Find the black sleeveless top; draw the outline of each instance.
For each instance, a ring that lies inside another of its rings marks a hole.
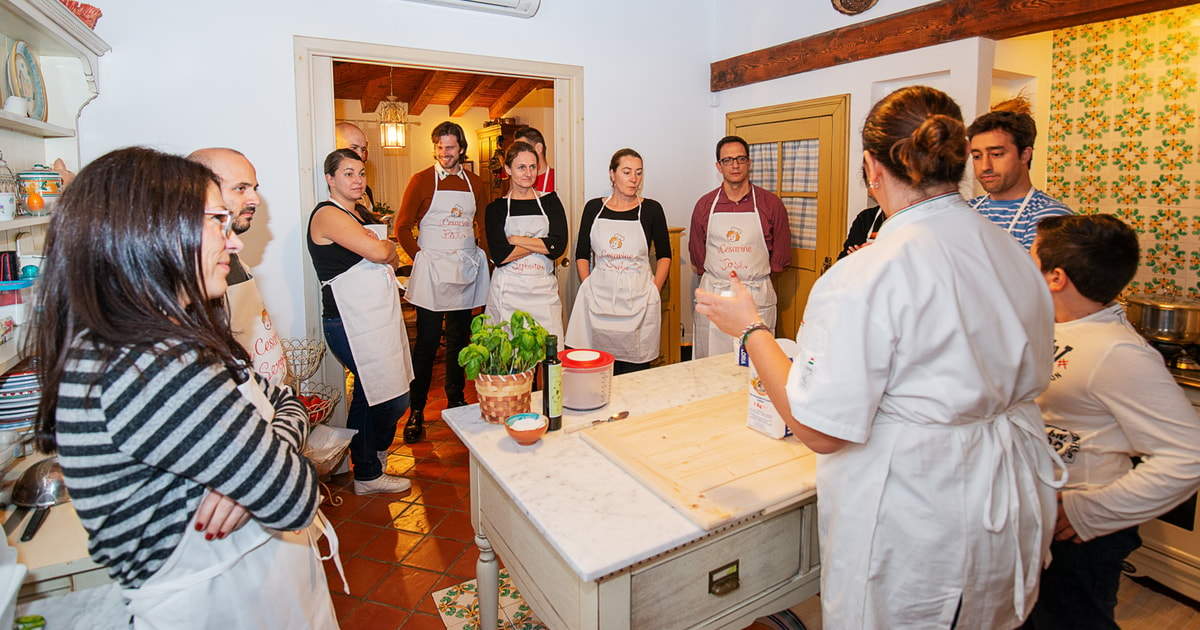
[[[306,236],[308,251],[318,278],[322,283],[330,280],[356,265],[363,257],[336,243],[325,245],[316,244],[311,238],[311,222],[317,211],[324,207],[331,206],[337,208],[353,218],[362,225],[367,225],[351,213],[330,201],[325,201],[318,204],[310,214],[309,225]],[[322,317],[327,318],[339,318],[340,314],[333,296],[331,286],[322,286]]]

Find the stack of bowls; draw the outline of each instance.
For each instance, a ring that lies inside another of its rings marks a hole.
[[[27,430],[32,427],[36,416],[41,393],[40,383],[36,372],[26,369],[18,369],[0,376],[0,432]]]

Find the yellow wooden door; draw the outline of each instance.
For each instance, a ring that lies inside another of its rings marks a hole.
[[[796,338],[809,292],[819,275],[832,264],[841,248],[846,232],[847,205],[848,123],[849,94],[815,100],[731,113],[727,115],[727,132],[744,138],[750,145],[751,181],[780,197],[788,211],[792,253],[788,268],[773,279],[778,299],[777,337]]]

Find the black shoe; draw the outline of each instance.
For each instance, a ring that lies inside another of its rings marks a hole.
[[[464,398],[460,397],[461,398],[453,398],[449,399],[446,408],[453,408],[465,406],[469,404]]]
[[[403,438],[405,443],[410,444],[414,444],[419,442],[425,437],[425,431],[423,415],[423,410],[414,409],[410,411],[409,418],[403,430]]]

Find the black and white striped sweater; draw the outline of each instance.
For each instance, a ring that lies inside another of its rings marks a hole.
[[[108,567],[110,575],[126,588],[136,588],[159,569],[185,535],[203,535],[187,529],[208,487],[242,504],[264,527],[282,530],[302,529],[314,518],[319,498],[315,470],[300,453],[307,428],[307,414],[302,403],[287,389],[274,387],[254,377],[276,409],[274,421],[268,422],[238,389],[234,378],[222,364],[200,361],[196,352],[171,342],[157,344],[152,351],[121,350],[107,367],[99,362],[95,346],[78,341],[71,351],[59,392],[57,412],[57,437],[60,460],[73,503],[88,534],[91,558]],[[103,372],[94,386],[87,385],[98,372]]]

